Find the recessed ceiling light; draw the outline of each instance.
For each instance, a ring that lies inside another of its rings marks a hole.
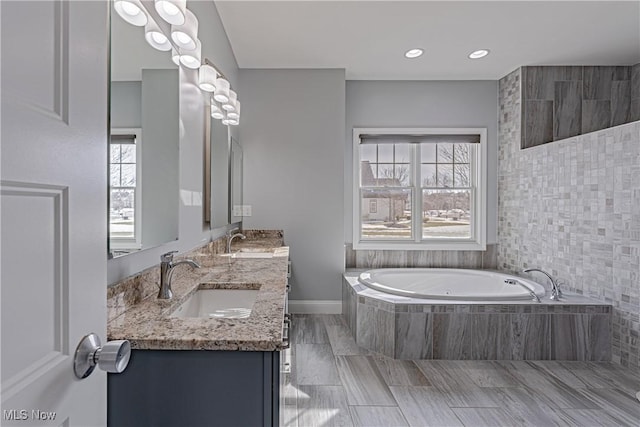
[[[481,50],[477,50],[469,54],[468,57],[471,59],[478,59],[482,58],[486,56],[490,53],[490,51],[486,49],[479,49]]]
[[[418,48],[414,48],[409,50],[404,54],[406,58],[412,59],[420,56],[424,53],[423,49]]]

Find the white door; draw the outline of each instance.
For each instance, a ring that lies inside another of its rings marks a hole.
[[[1,272],[0,276],[1,322],[1,425],[40,426],[90,426],[106,424],[106,373],[98,370],[87,379],[79,380],[73,374],[73,355],[80,338],[93,331],[106,341],[107,83],[107,29],[108,3],[104,1],[2,1],[0,5],[1,23],[1,205]]]

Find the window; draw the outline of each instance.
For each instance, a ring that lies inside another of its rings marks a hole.
[[[110,245],[112,249],[141,249],[140,198],[140,152],[141,134],[140,129],[112,129],[110,141],[109,174],[109,231]]]
[[[486,237],[486,129],[359,129],[354,130],[354,249],[439,249],[484,250]]]

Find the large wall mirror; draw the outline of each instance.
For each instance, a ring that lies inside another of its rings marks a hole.
[[[206,139],[207,149],[210,153],[209,163],[206,165],[205,180],[208,180],[210,200],[204,204],[209,208],[209,213],[205,212],[205,218],[209,219],[211,228],[218,228],[242,221],[242,213],[241,209],[242,201],[242,149],[237,140],[229,135],[228,128],[218,120],[212,118],[209,123]]]
[[[243,215],[242,206],[243,208],[243,154],[241,146],[235,138],[231,138],[229,168],[230,184],[229,188],[230,202],[229,219],[230,223],[234,223],[242,221]]]
[[[109,185],[109,255],[113,257],[124,255],[160,245],[178,239],[179,213],[179,80],[178,68],[172,61],[169,53],[155,50],[145,42],[143,27],[134,27],[126,22],[111,8],[111,75],[110,98]]]
[[[222,124],[220,120],[210,119],[210,126],[209,138],[210,150],[210,163],[211,167],[210,180],[211,196],[209,205],[210,209],[210,222],[211,228],[217,228],[226,226],[229,222],[229,154],[230,156],[228,127]]]

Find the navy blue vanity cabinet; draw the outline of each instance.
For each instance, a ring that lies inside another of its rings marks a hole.
[[[219,426],[228,427],[279,426],[279,414],[280,353],[276,351],[269,352],[185,350],[133,350],[129,366],[122,374],[108,375],[108,426],[113,427],[184,427]]]

